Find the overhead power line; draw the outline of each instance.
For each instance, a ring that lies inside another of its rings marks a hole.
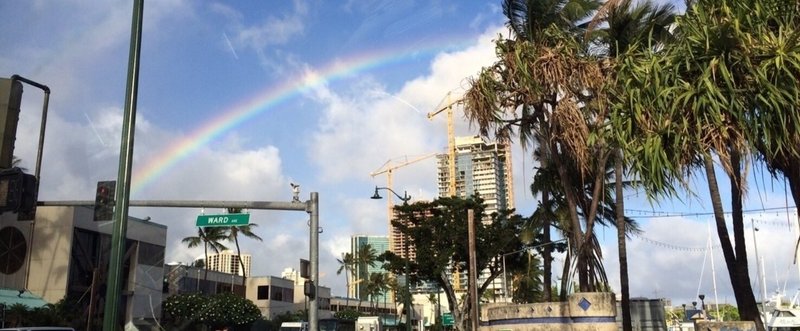
[[[642,209],[625,209],[626,216],[632,217],[653,218],[687,217],[704,216],[713,216],[714,212],[702,212],[686,213],[670,211],[640,210]],[[788,207],[779,207],[743,210],[743,214],[771,212],[794,210],[796,214],[796,206],[790,206]],[[629,215],[632,213],[636,213],[641,214],[635,216]],[[725,212],[724,215],[731,215],[731,212]]]

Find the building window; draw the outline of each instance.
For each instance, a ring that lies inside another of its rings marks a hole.
[[[271,293],[270,296],[270,300],[281,301],[283,301],[283,293],[282,288],[276,287],[275,287]]]
[[[143,242],[139,242],[139,251],[138,260],[139,264],[151,266],[163,266],[164,260],[164,247]]]
[[[283,292],[282,301],[289,302],[293,302],[294,296],[294,289],[292,288],[282,288]]]
[[[257,299],[260,300],[265,300],[269,299],[269,286],[267,285],[261,285],[263,286],[258,286],[257,291]]]

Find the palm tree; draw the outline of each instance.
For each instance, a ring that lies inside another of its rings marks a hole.
[[[605,58],[616,64],[620,57],[637,49],[639,50],[656,45],[662,45],[672,37],[668,29],[674,21],[675,15],[674,5],[669,4],[656,5],[649,0],[640,2],[633,6],[632,0],[608,1],[601,12],[605,14],[594,17],[597,22],[601,19],[607,23],[606,28],[598,30],[599,41],[604,47]],[[628,271],[626,247],[626,225],[624,213],[623,180],[624,160],[623,143],[613,143],[613,137],[609,137],[614,150],[615,200],[620,281],[622,320],[622,326],[624,331],[632,330]],[[614,71],[610,69],[609,73],[613,75]],[[613,77],[608,80],[613,82]]]
[[[539,168],[531,185],[531,191],[534,196],[547,191],[549,195],[547,207],[543,203],[535,210],[532,218],[535,223],[545,219],[552,220],[551,226],[560,232],[561,237],[568,238],[572,232],[567,209],[568,205],[560,183],[556,178],[559,172],[551,166]],[[612,204],[612,186],[603,184],[595,223],[604,226],[615,226],[619,229],[619,221],[615,218],[621,213],[617,213],[618,207]],[[587,184],[572,188],[574,192],[584,192],[578,195],[578,199],[583,206],[591,205],[595,190],[593,184]],[[638,224],[632,219],[623,216],[622,223],[626,236],[630,234],[640,232]],[[602,271],[602,252],[595,249],[589,257],[589,265],[596,270]],[[570,279],[569,269],[565,269],[561,277],[560,296],[561,301],[566,300],[567,286]],[[608,163],[604,176],[604,182],[609,181],[616,174]],[[569,266],[573,257],[569,252],[565,257],[564,265]],[[622,182],[622,187],[627,188],[631,187],[636,183],[629,181]],[[598,279],[603,282],[602,273],[598,273]],[[595,234],[592,234],[592,241],[597,241]],[[551,248],[556,245],[548,245],[541,248],[549,247]],[[542,242],[550,242],[550,240],[542,240]],[[582,211],[580,217],[585,217]],[[569,172],[574,171],[568,168]]]
[[[241,251],[238,238],[240,234],[247,238],[252,239],[259,241],[263,241],[262,238],[253,232],[253,228],[257,226],[257,224],[248,224],[241,226],[232,226],[227,229],[227,239],[234,242],[237,250],[237,255],[242,273],[243,278],[242,281],[242,286],[245,286],[246,282],[246,272],[245,267],[243,261],[241,257]]]
[[[604,104],[603,75],[600,64],[590,55],[583,39],[584,22],[600,5],[600,1],[582,0],[540,0],[518,1],[506,0],[503,5],[504,13],[509,20],[508,24],[516,39],[500,40],[496,43],[499,60],[496,64],[481,71],[477,78],[471,79],[471,85],[465,96],[465,111],[471,122],[477,123],[483,135],[493,134],[502,138],[517,132],[525,146],[536,132],[546,133],[545,142],[541,147],[548,150],[549,160],[559,172],[558,179],[563,188],[575,188],[577,183],[595,182],[595,198],[600,196],[601,172],[608,157],[602,142],[590,142],[590,131],[600,128],[606,117],[606,110],[599,105]],[[571,189],[564,189],[571,225],[570,240],[572,252],[576,259],[576,269],[581,291],[593,291],[597,285],[592,279],[604,279],[603,272],[588,262],[598,250],[593,245],[592,235],[599,199],[591,199],[589,205],[580,205],[579,193]],[[578,208],[585,209],[585,232],[580,221]],[[579,170],[575,174],[565,172],[568,167]]]
[[[353,268],[355,264],[355,260],[354,256],[350,253],[342,253],[342,258],[336,260],[339,264],[336,274],[339,275],[343,272],[345,273],[346,283],[347,292],[345,296],[346,300],[346,306],[350,296],[349,290],[350,292],[351,281],[353,274]]]
[[[367,284],[368,284],[370,275],[369,268],[376,266],[377,262],[377,253],[375,249],[369,244],[362,244],[358,249],[354,257],[355,259],[355,264],[358,278]],[[362,295],[366,295],[365,291],[359,291],[358,295],[360,300]]]
[[[193,248],[202,244],[204,248],[204,263],[205,269],[204,280],[207,281],[208,271],[208,252],[209,246],[215,253],[219,253],[222,250],[228,249],[221,241],[227,238],[223,229],[219,227],[198,227],[198,235],[186,237],[182,239],[182,242],[186,244],[188,248]]]
[[[254,239],[259,241],[263,241],[262,238],[253,232],[253,228],[257,226],[257,224],[246,224],[248,225],[226,227],[227,235],[227,239],[234,242],[237,250],[237,258],[239,262],[242,273],[242,286],[244,287],[246,284],[246,272],[245,267],[243,261],[241,257],[241,251],[239,243],[238,238],[240,234],[250,239]],[[238,208],[228,208],[228,213],[240,213],[242,209]]]
[[[370,274],[366,287],[367,287],[367,293],[373,304],[374,310],[373,314],[377,314],[378,296],[383,295],[385,296],[390,287],[389,286],[389,279],[387,273],[374,272]]]
[[[779,0],[727,1],[697,0],[677,22],[675,41],[667,44],[661,53],[649,52],[620,66],[620,79],[627,88],[622,95],[622,103],[630,107],[619,112],[615,126],[623,139],[637,137],[633,166],[649,186],[658,187],[669,181],[687,184],[683,179],[694,171],[704,171],[708,184],[718,235],[736,300],[743,320],[753,320],[759,329],[763,328],[749,279],[742,209],[742,196],[747,186],[742,171],[756,149],[771,168],[770,162],[780,159],[784,155],[797,160],[800,116],[797,111],[799,89],[795,78],[800,74],[798,35],[798,8],[796,2]],[[733,230],[733,244],[726,224],[713,160],[718,162],[731,184],[731,210]]]

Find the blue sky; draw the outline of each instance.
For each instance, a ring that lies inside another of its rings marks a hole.
[[[494,61],[493,39],[507,34],[498,1],[322,1],[308,0],[236,3],[209,1],[146,1],[134,157],[134,183],[165,154],[191,139],[202,127],[221,122],[220,117],[239,109],[252,115],[239,123],[217,130],[217,134],[182,154],[132,192],[132,199],[290,201],[290,182],[300,183],[304,199],[312,190],[321,194],[321,284],[333,288],[333,295],[344,295],[344,276],[337,276],[335,259],[347,250],[351,234],[386,235],[386,202],[368,199],[375,185],[386,186],[386,176],[368,176],[388,160],[445,150],[446,132],[443,116],[427,121],[425,114],[437,108],[447,93],[462,94],[468,78]],[[17,74],[49,86],[52,90],[43,161],[40,200],[92,200],[96,182],[116,177],[131,23],[130,1],[75,1],[3,1],[0,8],[0,77]],[[706,225],[710,215],[640,220],[646,233],[629,241],[633,296],[668,296],[680,302],[692,299],[698,290],[704,252],[677,249],[704,247],[707,238]],[[244,241],[244,250],[254,255],[253,275],[276,275],[308,255],[306,215],[302,213],[253,211],[251,219],[265,242]],[[179,239],[196,233],[194,221],[197,214],[221,212],[213,210],[132,208],[131,213],[169,226],[167,261],[189,262],[203,250],[184,248]],[[793,245],[788,228],[770,225],[787,217],[774,212],[746,216],[762,220],[758,249],[775,270],[786,270]],[[34,169],[42,93],[26,86],[16,151],[28,169]],[[416,200],[436,197],[435,161],[429,159],[394,171],[394,189],[407,191]],[[530,185],[534,165],[519,146],[514,146],[515,201],[521,214],[529,214],[536,202],[524,189]],[[628,209],[706,213],[711,209],[703,192],[697,199],[651,206],[631,191]],[[771,183],[767,177],[762,189],[751,188],[748,210],[784,206],[783,183]],[[607,266],[613,288],[618,288],[613,228],[600,232],[607,247]],[[728,280],[717,248],[716,273],[720,294]],[[456,127],[459,136],[476,133],[460,118]],[[260,98],[259,106],[242,107],[243,102]],[[731,295],[720,296],[720,301],[734,302]],[[710,284],[708,268],[701,284]],[[797,283],[795,274],[781,278]],[[770,194],[761,200],[756,193]]]

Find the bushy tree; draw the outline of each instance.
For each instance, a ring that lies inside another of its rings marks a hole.
[[[213,327],[236,326],[248,325],[261,317],[260,310],[249,300],[230,293],[223,293],[213,295],[191,294],[180,294],[169,297],[164,303],[163,308],[166,316],[171,319],[172,327],[181,328],[208,326]]]
[[[477,284],[479,297],[485,292],[494,279],[502,274],[501,256],[505,253],[522,250],[536,244],[522,241],[519,235],[527,219],[506,210],[486,216],[483,201],[480,197],[464,199],[454,197],[437,199],[431,202],[418,202],[413,204],[396,206],[397,219],[392,222],[405,237],[408,245],[416,251],[416,260],[409,260],[390,252],[383,253],[380,259],[386,261],[384,268],[396,274],[405,275],[408,268],[408,281],[413,284],[424,281],[436,284],[443,290],[459,330],[463,330],[467,323],[468,313],[472,307],[470,297],[457,298],[454,286],[449,280],[448,273],[454,270],[465,272],[469,269],[468,210],[472,209],[474,213],[476,257],[476,270],[489,270],[489,276],[482,284]]]
[[[362,314],[356,310],[352,309],[349,309],[340,311],[334,313],[334,317],[341,320],[356,321]]]

